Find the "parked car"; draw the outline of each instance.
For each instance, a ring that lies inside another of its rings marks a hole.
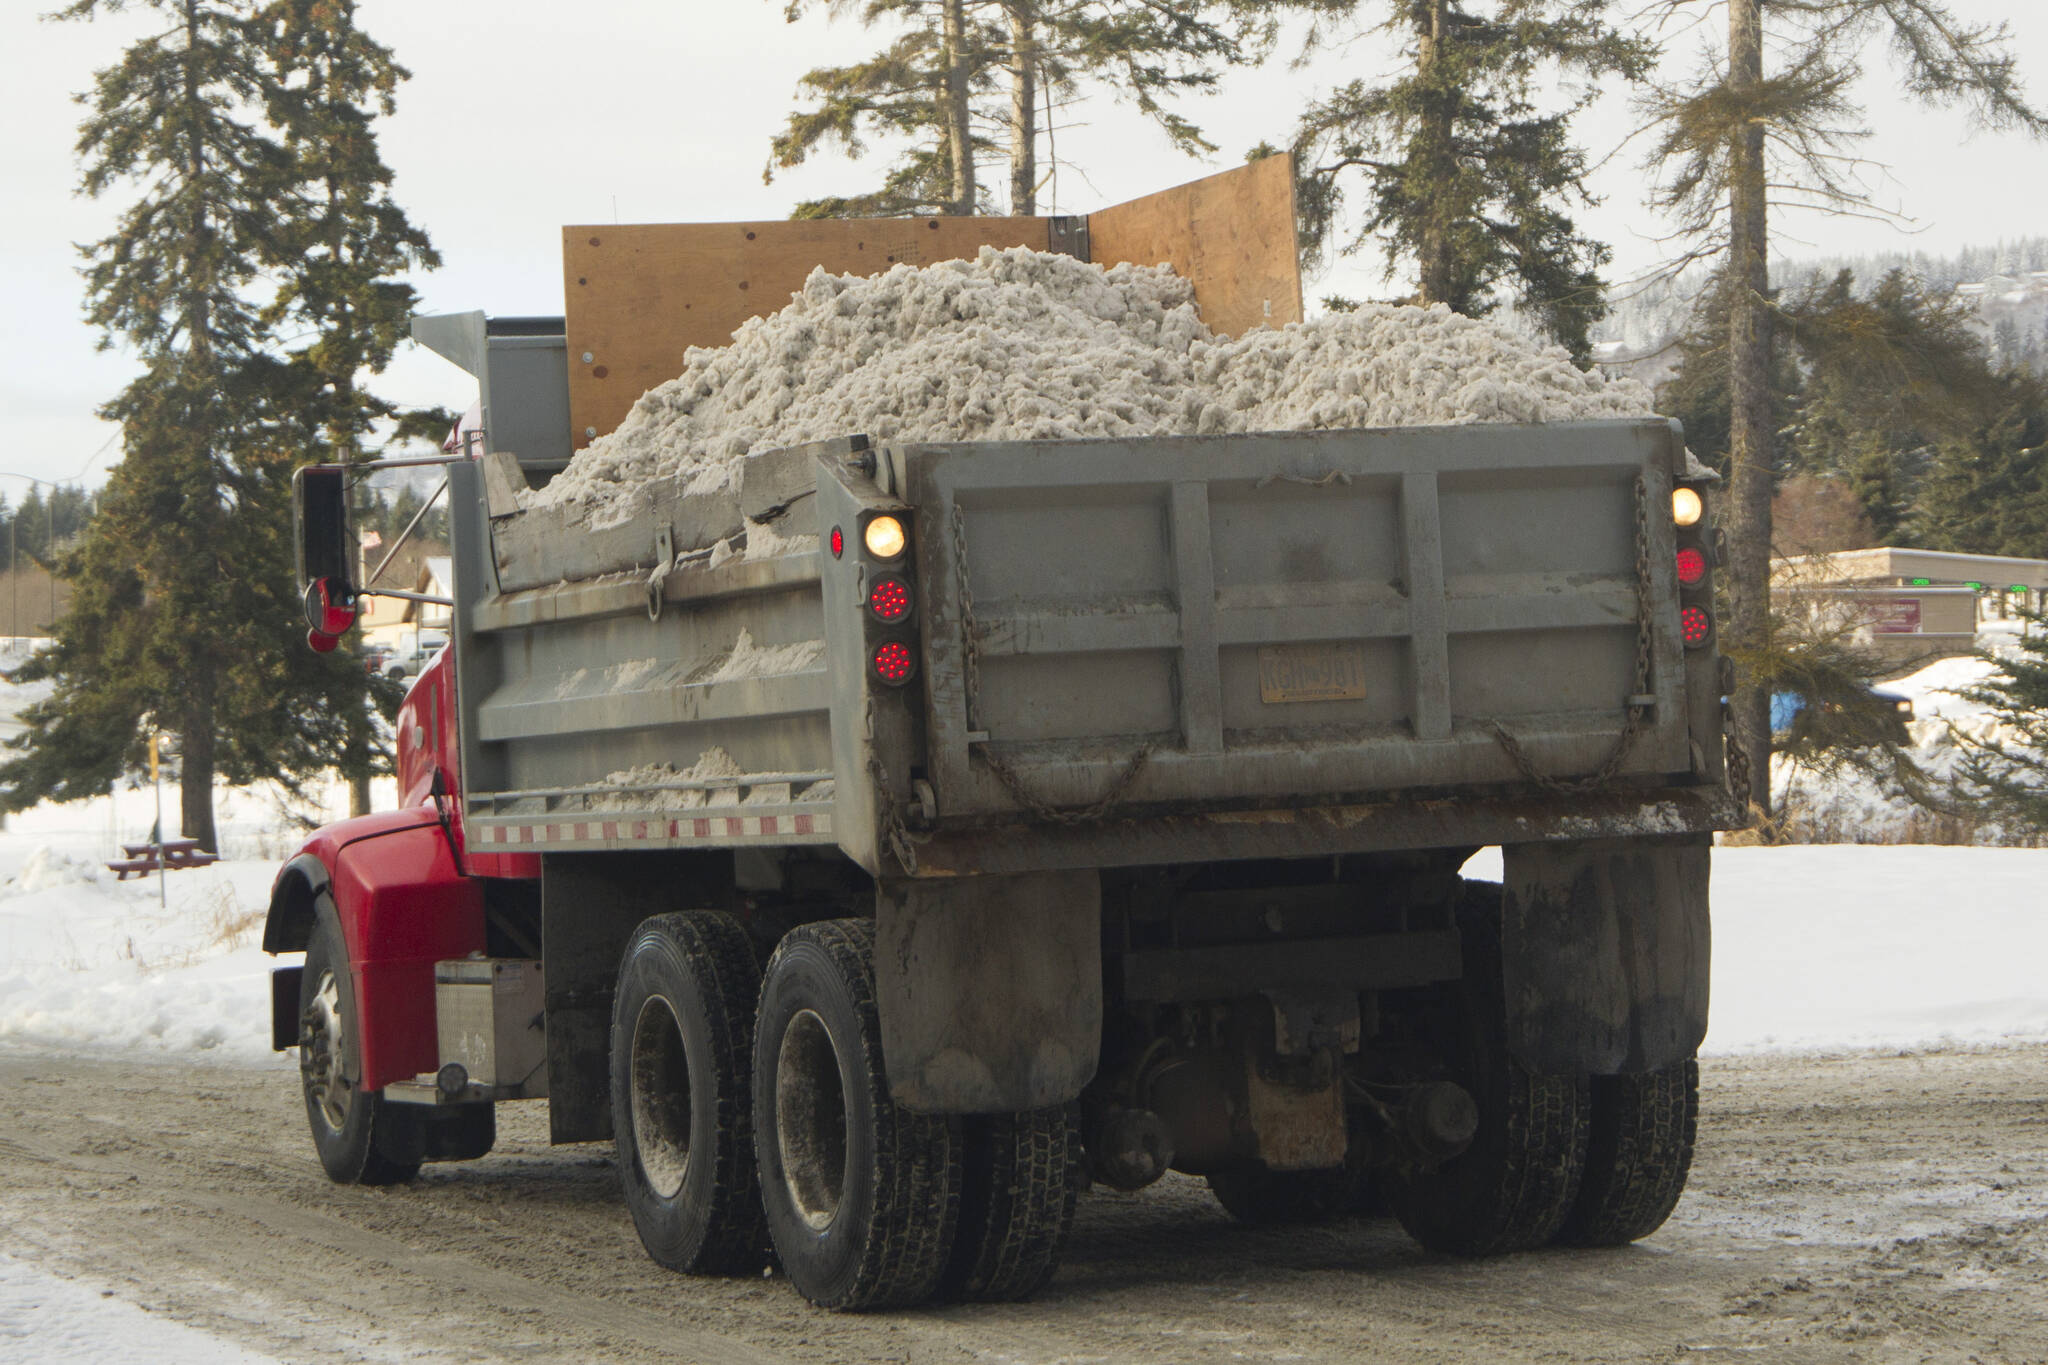
[[[1776,692],[1771,697],[1771,725],[1773,743],[1792,748],[1855,748],[1883,742],[1906,746],[1912,743],[1908,726],[1915,716],[1913,699],[1900,691],[1865,683],[1854,695],[1813,703],[1798,691]]]
[[[449,641],[445,631],[423,630],[397,647],[384,662],[381,670],[385,676],[397,680],[416,676]]]

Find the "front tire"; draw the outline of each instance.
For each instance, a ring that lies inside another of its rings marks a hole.
[[[642,923],[621,959],[609,1049],[613,1125],[623,1194],[642,1244],[654,1260],[670,1269],[703,1275],[756,1271],[765,1261],[766,1239],[752,1149],[750,1068],[760,975],[745,929],[729,914],[701,911],[660,915]]]
[[[300,1064],[303,1095],[316,1151],[329,1178],[338,1184],[387,1185],[412,1180],[426,1156],[425,1135],[419,1114],[410,1106],[395,1105],[360,1085],[360,1026],[346,946],[338,923],[330,909],[317,913],[300,983]]]
[[[912,1113],[891,1100],[882,1056],[872,963],[873,927],[870,921],[847,919],[802,925],[785,936],[766,968],[756,1031],[753,1100],[755,1147],[769,1235],[791,1283],[819,1308],[854,1310],[908,1306],[931,1296],[948,1264],[959,1217],[961,1189],[960,1124],[950,1117]]]
[[[1474,1257],[1499,1255],[1543,1245],[1556,1237],[1574,1203],[1586,1163],[1590,1093],[1586,1077],[1535,1074],[1508,1054],[1501,935],[1502,890],[1498,883],[1467,882],[1461,892],[1456,912],[1463,948],[1463,974],[1453,989],[1453,1009],[1442,1039],[1453,1080],[1468,1089],[1479,1109],[1479,1129],[1469,1149],[1431,1170],[1409,1167],[1390,1170],[1385,1179],[1388,1203],[1405,1230],[1427,1250]]]
[[[1685,1189],[1696,1136],[1698,1111],[1698,1063],[1693,1058],[1644,1074],[1593,1078],[1591,1093],[1592,1108],[1586,1173],[1576,1201],[1559,1234],[1559,1242],[1581,1246],[1618,1246],[1644,1238],[1665,1223]]]

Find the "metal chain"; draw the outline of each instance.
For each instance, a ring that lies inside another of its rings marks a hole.
[[[1021,775],[1003,759],[983,746],[977,754],[1009,794],[1028,814],[1042,821],[1069,826],[1091,823],[1101,819],[1127,795],[1147,766],[1152,754],[1152,746],[1147,745],[1134,754],[1101,797],[1089,806],[1078,808],[1059,808],[1052,806],[1030,791]]]
[[[1580,794],[1606,785],[1613,778],[1640,735],[1649,707],[1631,700],[1624,708],[1625,722],[1615,745],[1595,773],[1578,779],[1559,779],[1540,773],[1514,736],[1497,720],[1487,721],[1498,743],[1525,778],[1544,790],[1559,794]],[[1653,593],[1649,547],[1649,502],[1646,483],[1640,474],[1635,482],[1635,518],[1636,584],[1638,626],[1633,697],[1649,696],[1654,636]]]
[[[1078,825],[1099,820],[1126,796],[1149,763],[1153,747],[1148,745],[1136,752],[1100,799],[1084,808],[1056,808],[1033,793],[1016,769],[984,744],[970,744],[970,755],[980,758],[997,780],[1025,812],[1039,820],[1062,825]],[[979,684],[979,632],[968,572],[967,548],[962,509],[956,501],[952,507],[951,534],[961,631],[967,729],[977,731]]]
[[[974,614],[974,603],[968,576],[968,565],[963,513],[957,501],[952,506],[951,533],[962,642],[966,724],[970,731],[975,730],[979,688],[979,633]]]
[[[929,836],[920,836],[909,829],[878,750],[873,746],[873,708],[870,700],[867,709],[869,747],[867,767],[884,841],[907,875],[916,875],[918,864],[916,846],[929,841]]]
[[[1725,726],[1726,775],[1730,792],[1746,812],[1753,800],[1751,788],[1752,774],[1750,758],[1736,730],[1731,717]]]

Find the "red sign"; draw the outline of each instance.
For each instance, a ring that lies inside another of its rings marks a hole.
[[[1896,598],[1870,601],[1865,604],[1871,630],[1877,634],[1916,634],[1922,631],[1921,598]]]

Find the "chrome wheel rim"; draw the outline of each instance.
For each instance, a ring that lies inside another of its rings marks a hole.
[[[345,1125],[350,1091],[342,1067],[345,1043],[345,1027],[337,978],[330,969],[322,972],[313,999],[302,1016],[301,1067],[307,1093],[327,1127],[338,1132]]]

